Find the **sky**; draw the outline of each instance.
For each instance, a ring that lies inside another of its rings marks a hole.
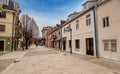
[[[36,20],[37,24],[38,25],[40,30],[41,30],[43,26],[49,26],[47,25],[51,26],[55,26],[55,25],[60,23],[60,20],[66,20],[68,15],[76,11],[81,11],[82,9],[82,5],[84,1],[85,3],[85,0],[12,0],[16,2],[20,5],[20,8],[22,12],[21,14],[27,14],[31,17],[32,17]]]

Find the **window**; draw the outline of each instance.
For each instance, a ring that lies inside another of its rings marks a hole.
[[[69,40],[69,48],[71,48],[71,40]]]
[[[115,40],[111,40],[111,51],[113,52],[117,52],[117,41]]]
[[[76,49],[79,49],[80,47],[79,39],[78,39],[74,41],[76,42],[75,43]]]
[[[0,31],[5,31],[5,25],[0,25]]]
[[[104,51],[106,51],[117,52],[117,40],[104,40]]]
[[[6,12],[0,12],[0,18],[6,18]]]
[[[109,42],[110,41],[106,40],[104,42],[104,51],[109,51]]]
[[[77,20],[76,23],[76,29],[79,29],[79,20]]]
[[[86,17],[86,26],[87,26],[91,25],[91,15],[89,13]]]
[[[109,17],[104,17],[103,20],[103,27],[109,27]]]

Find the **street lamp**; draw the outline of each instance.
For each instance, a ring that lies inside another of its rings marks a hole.
[[[72,29],[70,25],[67,27],[67,31],[70,32],[70,38],[71,42],[70,49],[70,54],[72,54]]]

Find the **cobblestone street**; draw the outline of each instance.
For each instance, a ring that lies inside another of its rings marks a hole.
[[[13,54],[15,55],[10,56],[14,58],[10,58],[12,59],[18,57],[18,62],[15,62],[10,65],[4,70],[0,73],[3,74],[120,74],[118,73],[119,71],[119,67],[118,67],[114,65],[113,63],[114,61],[109,63],[111,63],[111,65],[113,64],[113,66],[112,67],[116,68],[117,67],[117,69],[113,69],[109,66],[107,67],[108,64],[104,63],[106,60],[103,61],[103,58],[101,61],[101,59],[88,56],[84,56],[75,54],[72,54],[72,55],[67,52],[58,51],[56,50],[50,49],[43,47],[38,46],[40,47],[31,46],[29,50],[23,52],[19,52],[19,57],[17,56],[18,54],[18,52],[17,52]],[[1,61],[3,57],[4,59],[5,57],[6,56],[11,54],[5,54],[7,55],[2,56]],[[119,62],[118,61],[118,66],[119,66]],[[96,59],[97,61],[94,60]],[[103,65],[100,64],[102,63]],[[12,56],[16,56],[14,57]],[[5,58],[7,59],[7,57]]]

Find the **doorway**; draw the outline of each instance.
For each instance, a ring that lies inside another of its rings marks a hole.
[[[63,50],[66,50],[66,41],[63,41]]]
[[[107,59],[110,59],[117,60],[117,40],[103,40],[103,55],[104,53],[103,57]]]
[[[87,55],[91,55],[94,56],[94,49],[93,38],[86,38],[86,53]]]
[[[4,51],[4,41],[0,41],[0,51]]]

